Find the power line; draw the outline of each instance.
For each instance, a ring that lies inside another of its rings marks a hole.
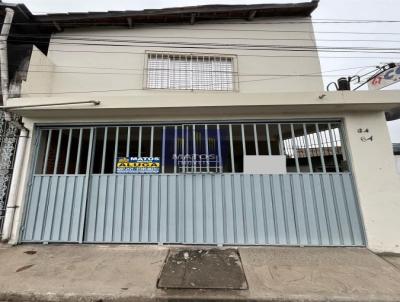
[[[253,45],[246,46],[222,44],[217,45],[203,44],[196,44],[168,43],[168,45],[146,42],[147,43],[140,42],[145,45],[140,45],[136,44],[132,45],[121,44],[101,43],[68,42],[51,42],[55,45],[70,45],[93,46],[116,47],[137,47],[156,48],[163,47],[161,48],[184,49],[219,49],[225,50],[230,49],[237,50],[260,51],[265,50],[272,51],[295,52],[314,52],[318,51],[320,52],[343,53],[356,53],[389,54],[400,54],[400,50],[396,48],[381,48],[349,47],[337,47],[299,46],[268,45],[263,46],[259,45],[255,46]],[[35,41],[24,41],[28,43],[32,43]],[[48,44],[45,42],[37,42],[42,43]],[[122,43],[128,43],[127,41]]]
[[[122,51],[111,51],[89,50],[72,50],[51,49],[50,51],[54,52],[75,53],[94,53],[113,54],[117,53],[124,54],[144,54],[144,52]],[[364,56],[360,57],[350,56],[319,56],[319,58],[330,59],[335,59],[339,58],[346,59],[379,59],[396,60],[400,60],[399,58],[395,57],[379,56],[381,57]],[[315,56],[295,55],[274,55],[244,54],[240,54],[240,56],[259,57],[278,57],[287,58],[291,57],[302,58],[315,58]],[[100,43],[72,43],[54,42],[51,44],[68,45],[98,46],[109,46],[117,47],[121,46],[128,47],[132,47],[129,45],[99,44]],[[375,48],[377,49],[369,48],[360,48],[360,51],[353,47],[352,51],[333,51],[319,50],[326,52],[356,52],[363,53],[380,54],[376,51],[378,51],[385,48]],[[311,51],[315,52],[320,49],[295,50],[287,49],[274,49],[264,48],[244,49],[231,47],[231,48],[225,47],[221,49],[231,49],[252,50],[256,51],[267,50],[292,51]],[[136,47],[150,47],[177,48],[199,48],[201,49],[209,47],[176,47],[157,45],[159,46],[149,46],[145,45]],[[32,43],[34,41],[28,40],[21,40],[20,42]],[[383,52],[384,54],[388,54],[392,53],[396,54],[400,52]],[[218,49],[217,47],[213,47],[209,49]],[[22,44],[20,47],[24,47]],[[11,43],[14,44],[13,40]],[[33,50],[36,51],[42,51],[38,50]]]
[[[79,74],[102,75],[139,75],[143,77],[144,73],[129,73],[107,72],[90,72],[68,71],[57,71],[35,70],[30,70],[29,73],[33,72],[34,73],[39,73],[62,74]],[[229,73],[233,76],[250,77],[272,76],[276,76],[295,77],[300,75],[292,74],[245,74],[233,73]],[[180,69],[182,70],[176,69],[145,69],[145,71],[174,71],[191,72],[196,70]],[[222,73],[226,74],[226,72],[218,71],[212,71],[207,73],[215,74]],[[303,75],[306,76],[317,76],[315,75]],[[342,76],[340,75],[330,75],[333,76]],[[204,72],[205,74],[208,72]]]
[[[95,39],[90,37],[86,38],[78,37],[56,37],[52,39],[52,44],[61,44],[65,45],[72,44],[77,44],[101,46],[127,46],[126,44],[146,44],[166,45],[195,46],[218,47],[243,47],[259,49],[259,48],[272,47],[276,48],[293,49],[327,49],[342,50],[346,49],[353,50],[374,50],[378,51],[383,50],[398,50],[398,48],[394,48],[360,47],[348,47],[344,46],[340,47],[330,46],[318,46],[290,45],[268,44],[252,44],[224,43],[214,43],[209,42],[199,43],[179,41],[168,41],[140,40],[136,40],[104,39]],[[40,41],[38,42],[31,39],[29,40],[22,40],[20,41],[43,43],[47,44],[49,42]],[[64,42],[55,42],[59,40],[72,41],[85,41],[83,42],[72,42],[68,43]],[[111,42],[109,43],[104,43],[100,44],[92,43],[85,43],[88,42]],[[109,44],[111,43],[126,43],[124,44]],[[13,43],[15,41],[10,41]]]
[[[377,57],[367,56],[326,56],[304,55],[271,55],[249,54],[240,54],[241,57],[253,57],[276,58],[307,58],[314,59],[318,58],[327,59],[372,59],[389,60],[400,61],[400,57],[393,57],[381,56]],[[146,55],[146,52],[122,51],[111,51],[89,50],[76,50],[56,49],[52,48],[49,52],[71,53],[69,54],[78,53],[87,53],[110,54],[135,54]],[[35,52],[39,52],[43,54],[42,50],[32,50]]]
[[[52,40],[62,40],[73,41],[78,40],[83,41],[106,42],[126,43],[139,44],[168,44],[189,45],[212,46],[219,46],[224,47],[228,46],[231,47],[250,47],[259,48],[266,47],[289,48],[303,48],[312,49],[316,48],[325,49],[345,49],[368,50],[396,50],[399,48],[387,48],[365,47],[344,47],[322,46],[313,46],[295,45],[291,45],[257,44],[249,44],[227,43],[197,43],[177,41],[155,41],[149,40],[145,41],[141,40],[129,40],[107,39],[79,38],[64,38],[56,37]]]
[[[357,24],[380,23],[400,23],[400,20],[382,20],[372,19],[370,20],[366,19],[362,20],[340,19],[312,19],[308,21],[303,19],[298,21],[290,20],[292,21],[284,21],[277,19],[270,21],[254,20],[250,22],[248,21],[245,22],[241,21],[226,21],[228,20],[232,20],[231,18],[215,20],[213,24],[227,24],[231,25],[240,24],[249,24],[247,25],[256,24],[264,24],[268,25],[279,24]],[[125,20],[121,20],[121,22],[102,22],[86,21],[77,22],[71,21],[71,23],[67,23],[68,19],[65,24],[72,25],[126,25],[127,22]],[[54,26],[53,22],[39,21],[35,23],[29,22],[11,22],[12,25],[42,25]],[[132,23],[137,25],[156,24],[161,24],[165,25],[167,23],[147,22],[134,22]],[[210,24],[210,20],[200,20],[195,24],[202,25],[206,25]],[[189,25],[189,22],[182,24]],[[171,24],[176,24],[180,22],[178,22]],[[58,22],[55,19],[54,22]]]
[[[136,68],[124,68],[108,67],[90,66],[78,65],[80,66],[74,65],[50,65],[42,64],[29,64],[29,66],[50,67],[65,68],[88,69],[111,70],[116,70],[139,71],[148,70],[150,69]],[[321,74],[332,72],[348,70],[351,70],[363,68],[362,69],[375,67],[375,65],[366,65],[368,66],[363,66],[353,67],[338,69],[333,70],[321,71]],[[234,72],[235,75],[246,76],[261,76],[266,74],[245,74]],[[48,72],[53,73],[53,72],[57,73],[59,71],[47,70],[29,70],[29,72]],[[21,66],[18,64],[8,64],[11,66]],[[160,70],[172,70],[167,68],[164,68]],[[182,69],[172,69],[174,70],[184,70]],[[20,70],[18,71],[20,72],[24,72],[26,71]],[[129,73],[119,73],[122,74],[131,74]],[[196,71],[194,70],[188,70],[191,71]],[[101,74],[103,73],[98,73]]]
[[[400,22],[400,20],[394,19],[354,19],[332,18],[315,18],[313,16],[311,20],[320,21],[340,21],[363,22]],[[36,17],[43,17],[43,15],[67,15],[72,14],[76,15],[79,14],[86,15],[88,12],[53,12],[37,11],[31,13]],[[312,22],[304,19],[310,19],[307,17],[300,17],[292,16],[286,17],[278,16],[272,17],[261,17],[261,18],[275,21],[276,19],[280,22],[287,22],[281,20],[290,19],[300,19],[300,22]],[[134,10],[125,11],[118,11],[124,13],[134,12]],[[100,11],[99,14],[108,13],[108,11]],[[249,23],[257,22],[257,20],[252,20],[251,22],[247,21]],[[287,21],[290,22],[297,22],[295,21]],[[45,21],[41,23],[46,23]]]
[[[58,94],[56,95],[64,94],[68,94],[91,93],[101,92],[134,91],[138,91],[138,90],[142,91],[144,89],[142,88],[128,88],[126,89],[118,89],[98,90],[82,91],[54,92],[50,93],[46,92],[24,92],[24,94]],[[233,81],[232,84],[236,84],[253,82],[266,81],[275,80],[290,77],[303,77],[318,76],[318,77],[322,76],[322,72],[318,72],[314,73],[305,74],[297,75],[277,75],[279,74],[271,75],[273,74],[269,75],[275,77],[269,78],[250,80],[245,80]],[[361,66],[357,67],[340,69],[336,69],[327,71],[324,72],[332,72],[349,70],[354,69],[358,69],[362,67],[372,67],[370,66]],[[189,89],[180,89],[183,90],[191,90]],[[230,91],[225,91],[228,92],[232,92]]]
[[[138,76],[143,76],[146,74],[144,73],[129,73],[107,72],[94,72],[60,71],[48,71],[30,70],[29,73],[39,73],[62,74],[77,74],[100,75],[115,75]],[[307,75],[300,74],[302,75],[290,74],[242,74],[232,73],[231,75],[235,77],[235,76],[246,77],[262,77],[266,76],[270,77],[273,76],[296,77],[300,76],[309,77],[319,77],[324,74],[316,75]],[[151,69],[149,70],[145,70],[148,71],[168,71],[170,70]],[[343,76],[339,74],[337,75],[330,75],[328,76],[334,77],[338,77]],[[213,72],[208,72],[212,74],[219,73],[224,73],[215,71]],[[194,70],[192,70],[180,70],[186,72],[190,72]],[[173,69],[169,69],[175,71],[180,71]]]
[[[312,18],[312,20],[325,21],[365,21],[382,22],[392,22],[397,21],[395,22],[400,22],[400,20],[392,20],[372,19],[346,19],[328,18]]]
[[[54,39],[73,38],[77,37],[84,38],[91,38],[95,37],[104,38],[114,38],[118,37],[125,38],[144,38],[161,39],[165,38],[170,39],[185,39],[214,40],[243,40],[266,41],[307,41],[340,42],[372,42],[395,43],[400,43],[400,40],[393,40],[371,39],[323,39],[301,38],[263,38],[239,37],[210,37],[176,36],[160,36],[126,35],[78,35],[58,34],[52,36],[52,40]],[[21,37],[36,38],[47,38],[49,37],[42,34],[12,34],[8,36],[17,38]],[[144,39],[143,42],[147,42]]]
[[[239,83],[248,82],[253,82],[267,80],[273,80],[286,78],[286,76],[278,76],[278,77],[263,79],[259,79],[243,81],[239,81]],[[348,70],[357,69],[361,67],[357,67],[355,68],[349,68],[339,69],[327,71],[324,72],[329,72],[344,71]],[[314,75],[323,76],[323,75],[322,71],[321,73],[315,73],[299,75],[295,75],[295,77],[300,77]],[[361,75],[360,78],[363,77],[368,74]],[[369,67],[373,67],[371,66],[362,66],[366,68]],[[344,75],[342,75],[335,75],[340,77]],[[336,76],[334,75],[329,75],[332,76]]]
[[[400,20],[330,20],[332,21],[327,20],[327,21],[312,19],[311,21],[301,20],[303,21],[278,21],[266,22],[258,21],[254,20],[250,22],[249,21],[245,22],[219,22],[216,24],[228,24],[232,25],[237,24],[261,24],[261,25],[265,24],[269,25],[280,24],[363,24],[386,23],[400,23]],[[202,23],[200,20],[199,24],[203,25],[208,23]]]
[[[171,30],[194,31],[214,31],[237,32],[255,32],[290,33],[302,33],[325,34],[340,34],[363,35],[400,35],[400,32],[370,32],[348,31],[313,31],[291,30],[283,30],[261,29],[242,29],[212,28],[195,28],[193,25],[191,28],[181,27],[175,27],[167,25],[160,26],[160,24],[151,23],[151,25],[157,25],[157,30]],[[126,25],[126,23],[103,23],[105,24],[97,23],[83,22],[81,23],[75,22],[71,25],[110,25],[108,26],[116,25],[120,26],[122,25]],[[239,23],[215,23],[212,25],[238,25],[242,25]],[[14,25],[31,25],[33,24],[28,22],[26,23],[11,23]],[[54,26],[54,23],[48,23],[48,25]],[[254,23],[242,23],[245,24],[251,25]],[[46,25],[45,23],[41,23],[42,25]],[[143,24],[149,25],[147,22]],[[261,25],[264,23],[256,23]],[[209,25],[207,24],[199,24],[202,25]],[[148,28],[152,28],[149,26],[145,27]]]
[[[340,31],[312,31],[290,30],[278,30],[256,29],[232,29],[210,28],[197,28],[189,29],[191,28],[171,27],[166,28],[160,27],[156,29],[163,30],[186,30],[191,31],[195,30],[204,31],[224,31],[229,32],[227,31],[234,32],[265,32],[288,33],[302,33],[333,34],[337,34],[368,35],[376,34],[379,35],[400,35],[400,32],[362,32]]]
[[[25,92],[21,95],[27,95],[27,94],[31,95],[42,94],[60,95],[67,94],[81,94],[103,92],[115,92],[134,91],[142,91],[145,89],[141,88],[126,88],[122,89],[116,89],[100,90],[80,91],[72,91],[54,92],[50,92],[52,93],[46,92]]]
[[[75,41],[103,41],[108,42],[131,43],[137,43],[178,44],[182,44],[217,45],[235,45],[259,47],[264,46],[277,46],[296,47],[296,45],[278,45],[250,44],[226,43],[228,44],[209,42],[199,43],[187,42],[183,41],[163,40],[154,40],[120,39],[115,39],[115,36],[99,35],[88,36],[86,35],[63,35],[59,36],[57,35],[52,38],[50,43],[55,43],[53,42],[58,40]],[[360,41],[361,42],[366,42],[371,41],[378,42],[400,42],[400,40],[353,40],[349,39],[345,40],[329,39],[318,40],[312,39],[275,39],[271,38],[269,39],[257,38],[253,39],[253,38],[244,37],[243,40],[270,41],[310,41],[314,42],[319,41],[331,41],[354,42]],[[141,36],[138,38],[149,38],[184,39],[193,39],[193,37],[165,37]],[[227,39],[232,40],[242,39],[240,38],[231,38],[227,37],[223,38],[219,38],[195,37],[196,39],[215,40]],[[21,38],[19,37],[30,38],[36,38],[35,36],[27,35],[9,35],[12,37]],[[135,38],[135,36],[116,36],[119,37],[124,37]],[[40,36],[37,38],[44,38],[47,36]],[[306,46],[302,45],[298,47],[308,47]],[[48,43],[47,41],[41,43]]]
[[[290,30],[278,30],[256,29],[237,29],[205,28],[191,28],[171,27],[165,28],[161,27],[157,27],[158,30],[182,30],[191,31],[195,30],[202,31],[215,31],[238,32],[265,32],[288,33],[301,33],[334,34],[339,34],[366,35],[370,35],[374,34],[379,35],[400,35],[400,32],[362,32],[340,31],[312,31]]]
[[[39,73],[62,74],[79,74],[102,75],[129,75],[127,76],[135,75],[139,75],[143,77],[144,73],[129,73],[107,72],[90,72],[68,71],[57,71],[37,70],[30,70],[29,73]],[[295,77],[300,75],[290,74],[247,74],[229,73],[233,76],[250,77],[273,76],[281,76],[290,77],[294,76]],[[191,72],[196,70],[180,69],[182,70],[176,69],[145,69],[145,71],[174,71]],[[218,71],[210,71],[209,73],[213,74],[217,73],[222,73],[226,74],[226,72]],[[315,76],[313,75],[303,75],[306,76]],[[340,75],[331,75],[334,76],[342,76]]]

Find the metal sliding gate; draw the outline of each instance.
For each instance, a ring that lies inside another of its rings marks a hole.
[[[365,244],[364,233],[355,189],[348,166],[340,122],[326,122],[294,123],[241,123],[122,126],[66,128],[40,128],[37,135],[35,160],[22,233],[22,242],[148,243],[255,245],[286,245],[361,246]],[[287,174],[243,174],[243,155],[285,155],[287,160]],[[126,157],[160,157],[161,166],[158,174],[116,174],[117,158]]]

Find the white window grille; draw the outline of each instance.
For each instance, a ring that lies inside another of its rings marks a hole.
[[[201,90],[228,91],[234,90],[234,62],[233,57],[213,55],[172,54],[158,53],[149,53],[147,60],[147,88],[154,89]]]

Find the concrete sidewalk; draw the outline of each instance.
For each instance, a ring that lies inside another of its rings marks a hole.
[[[156,288],[156,283],[169,248],[164,246],[130,246],[70,245],[24,245],[16,247],[0,246],[0,301],[165,301],[194,299],[203,300],[285,301],[400,301],[400,259],[395,257],[381,258],[363,248],[299,248],[277,247],[259,247],[239,248],[240,253],[249,286],[249,290],[162,290]]]

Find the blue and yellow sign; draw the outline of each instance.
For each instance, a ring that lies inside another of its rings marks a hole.
[[[116,173],[119,174],[156,174],[160,173],[160,157],[122,157],[117,159]]]

